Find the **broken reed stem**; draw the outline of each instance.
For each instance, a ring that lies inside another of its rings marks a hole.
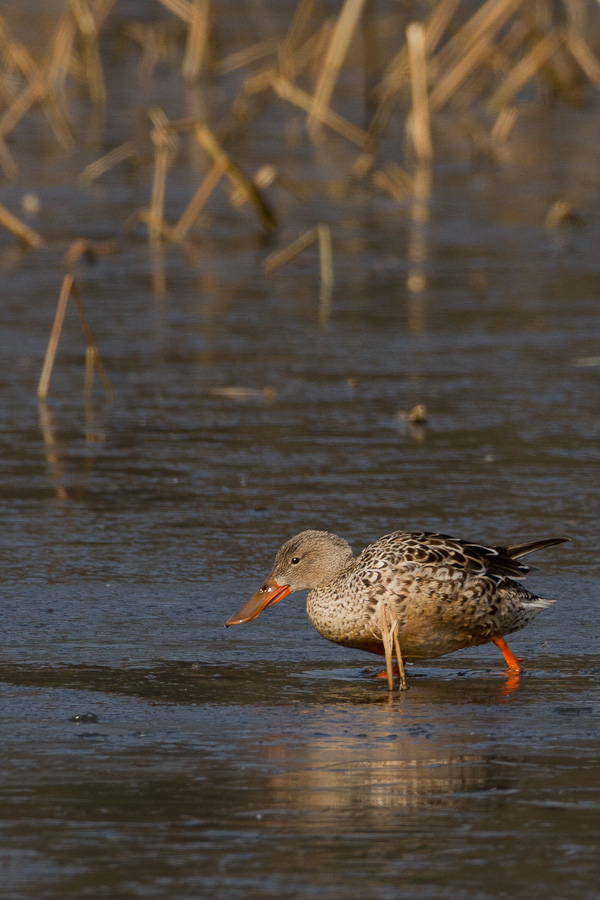
[[[202,69],[208,40],[209,24],[210,0],[194,0],[191,20],[189,22],[182,69],[182,73],[185,81],[191,83],[197,80]]]
[[[294,85],[287,79],[282,76],[275,76],[272,85],[274,91],[280,98],[288,101],[310,113],[315,118],[323,124],[340,134],[353,143],[362,148],[367,145],[367,134],[330,108],[314,109],[314,100],[311,95]]]
[[[526,0],[487,0],[471,17],[437,54],[436,61],[442,71],[450,66],[452,60],[459,60],[464,57],[467,52],[486,35],[491,39]]]
[[[315,5],[315,0],[299,0],[293,15],[292,21],[283,42],[282,51],[284,58],[293,54],[300,44],[309,21],[312,15]]]
[[[331,98],[340,69],[347,52],[366,0],[345,0],[344,5],[337,19],[330,43],[316,87],[309,115],[309,126],[321,121],[324,112],[329,106]]]
[[[214,163],[171,232],[171,239],[176,242],[182,242],[185,238],[189,230],[194,224],[203,208],[220,180],[225,171],[225,166],[223,161],[219,160]]]
[[[69,10],[63,16],[53,36],[51,47],[47,62],[44,68],[46,91],[50,95],[60,96],[64,90],[65,83],[71,59],[77,29],[75,15]]]
[[[319,239],[319,233],[317,228],[311,228],[286,247],[269,255],[264,261],[263,265],[265,272],[271,272],[288,262]]]
[[[600,90],[600,62],[581,35],[572,32],[568,32],[566,39],[567,46],[572,55],[581,68],[588,79]]]
[[[253,206],[265,228],[272,229],[276,228],[277,222],[274,214],[257,187],[232,161],[212,131],[204,124],[196,123],[194,127],[194,135],[204,150],[222,167],[224,172],[233,184],[241,193],[245,200]]]
[[[58,345],[64,321],[67,304],[73,283],[72,275],[66,274],[63,280],[57,304],[55,316],[38,385],[37,394],[38,399],[45,401],[47,397],[50,379]]]
[[[420,162],[429,162],[433,157],[427,84],[426,35],[423,27],[420,23],[412,22],[406,29],[411,79],[412,101],[411,135],[416,155]]]
[[[71,7],[81,36],[83,63],[91,102],[95,105],[103,105],[106,101],[106,90],[98,40],[98,28],[93,15],[86,0],[71,0]]]
[[[42,79],[38,77],[23,90],[0,118],[0,139],[2,139],[11,133],[13,129],[34,104],[43,95],[43,86]]]
[[[432,89],[430,97],[431,110],[438,111],[450,100],[470,74],[481,62],[489,56],[491,37],[485,32],[464,56],[460,57],[458,63],[441,77]]]
[[[155,155],[149,223],[149,239],[151,247],[155,248],[160,244],[162,237],[167,173],[169,153],[169,146],[167,134],[163,127],[153,128],[152,137],[155,147]]]
[[[510,104],[513,98],[556,52],[564,42],[564,33],[561,29],[552,32],[540,41],[529,54],[519,61],[513,68],[489,101],[492,108],[499,110]]]
[[[3,170],[8,180],[15,180],[18,176],[18,167],[8,147],[4,141],[0,139],[0,166]]]
[[[71,294],[75,303],[79,316],[81,327],[87,344],[86,353],[86,371],[85,394],[88,399],[91,395],[93,384],[93,367],[96,366],[108,400],[113,398],[113,390],[94,339],[93,334],[86,315],[84,306],[80,298],[76,284],[72,280],[71,287]],[[89,379],[89,391],[88,388],[88,367],[91,371]]]
[[[98,350],[86,315],[85,310],[72,276],[68,274],[64,277],[58,300],[53,324],[37,390],[37,398],[43,401],[47,399],[50,380],[63,325],[69,297],[72,296],[78,311],[81,326],[86,342],[86,370],[84,388],[86,398],[90,399],[93,382],[93,367],[96,366],[106,394],[108,399],[112,399],[113,391]]]
[[[273,38],[267,38],[239,51],[237,51],[223,58],[211,67],[213,71],[220,75],[229,73],[264,58],[274,52],[277,47],[277,41]]]
[[[44,245],[44,240],[40,235],[24,223],[8,210],[4,206],[0,205],[0,226],[5,228],[30,247],[34,248],[38,248]]]
[[[488,0],[465,24],[456,35],[445,45],[432,62],[435,68],[446,72],[440,78],[431,93],[430,100],[431,109],[437,111],[447,103],[474,69],[489,55],[491,42],[496,34],[505,23],[517,10],[524,0]],[[450,64],[453,59],[455,64]]]
[[[103,174],[121,162],[132,157],[136,154],[136,145],[132,142],[128,141],[118,146],[103,156],[91,163],[82,171],[78,177],[78,183],[88,185]]]

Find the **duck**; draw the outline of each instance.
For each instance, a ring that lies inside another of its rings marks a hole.
[[[493,642],[503,655],[510,677],[518,676],[524,671],[521,662],[510,649],[504,637],[519,630],[556,601],[533,594],[519,583],[532,570],[521,558],[569,540],[561,537],[541,539],[507,546],[489,546],[433,532],[393,532],[377,539],[356,556],[347,540],[327,531],[305,530],[285,542],[277,552],[272,570],[260,588],[226,622],[226,627],[249,622],[293,592],[308,590],[306,605],[309,621],[323,637],[339,645],[385,656],[391,688],[391,650],[394,646],[402,687],[406,686],[403,663],[433,659],[469,647]]]

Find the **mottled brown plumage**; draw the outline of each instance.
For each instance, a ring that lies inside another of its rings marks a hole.
[[[503,640],[503,636],[518,630],[555,601],[537,597],[518,583],[531,569],[519,559],[529,553],[564,542],[565,538],[553,538],[507,547],[489,547],[440,534],[395,532],[379,539],[368,546],[355,558],[348,543],[336,535],[321,531],[304,531],[286,542],[278,551],[271,574],[262,587],[226,624],[231,625],[249,621],[291,592],[308,589],[307,612],[311,623],[326,638],[341,645],[382,654],[381,607],[384,602],[392,617],[398,621],[400,647],[405,660],[434,658],[467,647],[494,641],[502,651],[512,671],[520,671],[520,665]]]

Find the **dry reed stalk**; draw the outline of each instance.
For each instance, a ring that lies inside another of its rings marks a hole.
[[[113,390],[94,339],[93,334],[86,315],[84,306],[79,294],[76,284],[72,280],[70,292],[76,305],[82,330],[84,334],[86,342],[86,369],[85,386],[84,391],[86,398],[90,399],[93,386],[93,372],[94,366],[96,367],[106,395],[108,399],[112,399],[113,395]]]
[[[151,134],[155,150],[155,154],[149,222],[149,239],[151,247],[155,248],[160,244],[162,237],[167,172],[169,160],[169,142],[166,130],[161,127],[154,127]]]
[[[510,18],[526,0],[487,0],[469,19],[440,51],[434,60],[442,72],[451,67],[453,61],[460,60],[476,44],[486,35],[490,40],[502,27],[509,18]]]
[[[91,241],[84,238],[79,238],[72,242],[64,256],[64,260],[67,265],[73,265],[84,256],[90,262],[94,262],[99,258],[111,256],[119,252],[120,248],[119,242],[115,240],[109,239],[102,241]]]
[[[37,391],[37,396],[39,400],[46,400],[51,376],[58,345],[63,325],[68,301],[73,283],[73,279],[71,275],[67,274],[64,278],[58,300],[53,324],[39,381]]]
[[[358,157],[353,167],[353,173],[362,178],[374,165],[374,150],[387,125],[395,105],[397,95],[410,78],[410,67],[406,43],[390,63],[378,89],[379,102],[368,128],[365,152]],[[426,55],[433,53],[446,30],[461,0],[442,0],[435,7],[425,24],[425,41]]]
[[[178,221],[172,229],[172,240],[176,242],[182,242],[185,238],[189,230],[194,224],[203,208],[225,172],[224,162],[219,160],[214,162],[210,170],[202,182]]]
[[[327,19],[317,31],[294,53],[293,60],[293,67],[297,73],[305,71],[312,80],[317,78],[321,68],[321,62],[327,51],[330,44],[334,26],[331,20]]]
[[[50,93],[48,74],[49,63],[52,59],[52,51],[43,67],[39,68],[27,50],[20,42],[13,39],[3,22],[0,18],[0,47],[5,55],[26,79],[27,85],[17,96],[13,97],[11,104],[0,119],[0,139],[9,134],[23,117],[36,102],[40,102],[60,144],[65,149],[69,148],[72,142],[70,129],[62,111]],[[53,49],[55,45],[55,39],[53,39]]]
[[[518,18],[513,21],[505,34],[501,36],[496,45],[496,49],[507,58],[511,58],[519,49],[524,42],[530,35],[531,31],[522,19]]]
[[[136,145],[132,142],[128,141],[120,145],[87,166],[80,174],[77,179],[80,184],[89,185],[96,179],[109,170],[121,162],[131,158],[136,155]]]
[[[582,36],[573,32],[569,31],[566,37],[567,46],[572,55],[583,71],[588,79],[600,90],[600,62],[587,43]]]
[[[564,32],[560,29],[552,32],[540,41],[527,56],[523,57],[514,67],[490,99],[490,106],[495,109],[501,109],[510,104],[513,99],[528,81],[532,79],[564,43],[565,37]]]
[[[219,75],[223,75],[263,59],[273,53],[277,48],[277,44],[275,38],[267,38],[241,50],[231,54],[219,61],[214,66],[214,72]]]
[[[91,382],[93,378],[93,367],[96,366],[106,394],[108,399],[112,399],[113,391],[98,350],[76,285],[71,275],[67,274],[64,278],[58,300],[53,324],[37,390],[38,400],[45,401],[47,397],[51,375],[62,330],[69,297],[72,296],[78,312],[80,323],[86,342],[86,361],[85,396],[89,399],[91,392]]]
[[[64,90],[66,79],[71,61],[77,29],[75,17],[70,9],[63,16],[53,36],[50,50],[44,70],[47,93],[51,95],[60,96]]]
[[[319,240],[319,234],[317,228],[311,228],[286,247],[269,255],[264,261],[263,267],[266,272],[271,272],[295,258],[300,253]]]
[[[498,116],[491,131],[491,137],[493,141],[499,144],[506,143],[516,123],[518,116],[517,109],[513,106],[504,106]]]
[[[439,52],[432,62],[435,68],[445,72],[433,89],[430,98],[431,109],[436,111],[442,108],[459,89],[469,75],[483,62],[487,62],[492,53],[493,39],[499,31],[525,0],[487,0],[479,10],[475,13],[452,39]]]
[[[0,49],[4,58],[8,61],[9,65],[19,70],[26,80],[30,81],[37,74],[38,68],[31,56],[27,48],[11,34],[1,15],[0,17]]]
[[[83,63],[91,102],[96,105],[103,105],[106,101],[106,92],[103,72],[98,41],[98,31],[97,24],[86,0],[70,0],[71,9],[81,36]]]
[[[289,56],[293,54],[300,44],[315,7],[315,0],[299,0],[293,15],[292,21],[284,39],[282,45],[282,50],[285,56]]]
[[[329,107],[331,98],[337,78],[356,28],[366,0],[345,0],[343,7],[337,19],[327,54],[324,61],[316,87],[309,116],[309,127],[323,121],[323,115]]]
[[[209,30],[210,0],[193,0],[193,7],[191,20],[189,20],[187,36],[182,68],[182,72],[185,82],[192,83],[197,80],[203,67],[208,40]]]
[[[422,163],[430,161],[433,157],[427,84],[427,67],[425,30],[420,23],[413,22],[408,26],[406,31],[410,65],[412,100],[411,135],[417,157]]]
[[[44,241],[42,237],[13,214],[2,205],[0,205],[0,226],[6,229],[31,248],[38,248],[44,245]]]
[[[42,79],[37,77],[17,96],[11,105],[3,114],[0,118],[0,139],[2,139],[11,133],[20,120],[24,117],[31,107],[42,97],[44,92]]]
[[[491,51],[491,36],[485,33],[475,42],[454,67],[448,71],[437,81],[430,94],[430,105],[432,110],[439,111],[456,93],[467,78],[479,65],[488,59]]]
[[[361,148],[367,144],[367,133],[348,121],[330,108],[323,108],[320,113],[314,109],[313,97],[281,76],[278,76],[273,81],[272,85],[275,92],[281,98],[311,113],[318,118],[321,123],[327,126]]]
[[[461,0],[442,0],[435,7],[429,17],[424,24],[426,52],[428,56],[433,53],[444,34]],[[409,62],[406,44],[395,56],[389,65],[378,89],[381,104],[386,102],[398,93],[398,92],[409,79]]]
[[[162,5],[181,19],[189,24],[192,20],[194,15],[194,4],[188,0],[158,0]]]
[[[406,198],[413,191],[413,180],[411,176],[395,162],[387,162],[382,169],[373,173],[373,181],[375,185],[386,192],[395,200],[400,201]]]
[[[18,176],[18,167],[8,147],[4,141],[0,138],[0,166],[4,172],[5,175],[8,180],[15,180]]]
[[[196,124],[193,129],[196,138],[204,150],[218,163],[223,167],[224,172],[232,183],[255,209],[264,227],[271,229],[276,228],[277,222],[274,214],[256,186],[232,161],[212,131],[204,124]]]
[[[149,227],[152,221],[151,210],[140,209],[136,213],[129,221],[127,226],[129,230],[137,226],[138,223],[143,223]],[[161,224],[160,234],[166,241],[173,241],[173,228],[163,220]],[[160,249],[161,245],[159,244],[153,248],[156,253]]]

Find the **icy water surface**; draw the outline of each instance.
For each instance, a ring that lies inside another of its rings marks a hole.
[[[249,172],[268,160],[305,180],[312,152],[328,182],[295,207],[284,191],[271,196],[285,224],[268,244],[250,214],[216,198],[193,255],[171,250],[165,259],[166,294],[159,295],[144,234],[125,243],[122,252],[75,272],[116,396],[107,404],[97,387],[93,409],[84,409],[82,347],[74,310],[69,310],[47,406],[37,406],[35,391],[62,276],[62,255],[74,236],[111,237],[149,196],[149,173],[135,183],[117,169],[89,191],[71,186],[82,166],[125,137],[126,112],[142,102],[117,66],[111,85],[119,113],[88,154],[48,156],[22,133],[22,163],[42,205],[38,226],[48,237],[48,249],[23,256],[1,235],[0,492],[3,614],[0,638],[0,875],[2,900],[256,898],[344,900],[600,898],[600,742],[598,541],[600,434],[599,109],[549,111],[521,122],[506,162],[447,154],[435,167],[430,195],[401,205],[346,179],[347,150],[335,140],[290,151],[271,135],[268,116],[238,152]],[[364,671],[374,660],[326,643],[307,622],[301,597],[290,597],[249,625],[224,630],[223,622],[262,581],[281,542],[306,527],[326,528],[344,535],[356,549],[394,528],[438,530],[499,544],[555,535],[573,539],[536,557],[531,589],[560,601],[510,642],[528,669],[518,683],[505,680],[500,654],[492,645],[415,667],[406,695],[393,694]],[[316,252],[267,277],[260,268],[267,253],[323,219],[332,226],[336,279],[331,303],[320,297]],[[581,215],[580,227],[548,233],[543,216],[557,198],[568,198]],[[403,415],[419,402],[429,408],[428,426],[411,428]],[[180,166],[181,197],[200,177]],[[22,187],[3,188],[0,202],[17,201]]]

